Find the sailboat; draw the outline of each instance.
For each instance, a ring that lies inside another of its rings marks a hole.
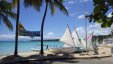
[[[71,33],[69,26],[67,26],[67,27],[64,34],[63,35],[60,39],[60,41],[64,43],[65,44],[64,47],[66,46],[69,47],[75,47],[76,44],[75,44],[72,36]]]
[[[81,39],[81,42],[80,40],[77,33],[76,29],[71,33],[69,26],[67,24],[67,27],[63,35],[60,39],[60,41],[64,43],[64,44],[63,48],[57,49],[53,49],[54,51],[52,52],[57,53],[68,53],[81,52],[86,51],[86,47],[85,49],[86,45],[86,43],[84,39]]]
[[[74,52],[81,52],[85,50],[81,47],[80,48],[81,45],[76,31],[72,31],[74,32],[72,34],[68,25],[67,26],[66,30],[63,35],[60,39],[60,41],[64,43],[64,47],[63,48],[68,50],[69,52],[69,49]]]

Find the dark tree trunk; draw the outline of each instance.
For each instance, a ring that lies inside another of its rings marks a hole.
[[[17,56],[18,54],[18,28],[19,20],[20,8],[20,0],[18,0],[17,9],[17,15],[16,26],[16,30],[15,43],[15,47],[14,56]]]
[[[43,36],[44,24],[47,12],[48,6],[48,2],[46,2],[46,6],[43,18],[41,26],[41,49],[40,54],[43,55],[44,54],[43,47]]]

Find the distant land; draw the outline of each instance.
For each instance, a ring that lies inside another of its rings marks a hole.
[[[59,41],[59,39],[44,39],[44,41]],[[24,41],[42,41],[39,39],[37,40],[19,40],[19,42]],[[0,42],[5,42],[3,41],[8,42],[14,41],[13,42],[16,40],[0,40]]]
[[[59,39],[46,39],[43,41],[59,41]],[[29,40],[32,41],[42,41],[40,40]]]

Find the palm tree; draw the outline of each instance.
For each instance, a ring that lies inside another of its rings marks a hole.
[[[12,3],[7,2],[9,1],[4,0],[0,0],[0,21],[1,19],[0,23],[2,20],[4,24],[5,23],[7,27],[11,30],[13,30],[13,27],[9,19],[8,18],[10,17],[16,20],[17,17],[17,20],[19,16],[17,15],[15,14],[17,13],[12,12]],[[22,24],[18,22],[19,20],[16,22],[16,28],[18,28],[18,27],[24,30],[25,30]],[[16,53],[17,50],[16,49],[18,45],[16,44],[15,49],[15,54],[13,55],[17,55],[17,51]],[[17,29],[16,32],[17,35],[18,33]],[[16,38],[18,39],[18,34],[17,36]],[[17,39],[16,42],[17,43],[18,40]]]
[[[40,9],[44,1],[46,4],[46,6],[44,14],[42,21],[41,28],[41,55],[43,55],[43,33],[45,20],[48,8],[48,5],[50,5],[51,14],[53,15],[55,11],[55,5],[57,7],[67,15],[68,15],[68,13],[66,9],[63,4],[62,5],[63,0],[24,0],[24,3],[25,7],[29,7],[30,6],[34,7],[37,11],[40,11]],[[13,0],[13,4],[14,6],[18,4],[18,10],[17,8],[18,12],[17,14],[19,17],[18,13],[19,15],[19,8],[20,4],[19,6],[19,0]],[[16,37],[16,43],[18,43],[17,40],[18,42],[18,37]],[[16,36],[18,33],[17,32],[19,31],[16,31]],[[15,28],[18,29],[18,28],[19,27]],[[15,50],[16,49],[18,48],[15,48]],[[17,47],[17,45],[15,46]],[[18,17],[17,18],[18,20]],[[18,23],[18,22],[17,21],[17,23]],[[16,51],[17,51],[18,50],[16,50]]]
[[[7,26],[9,30],[13,30],[13,28],[12,24],[9,19],[10,16],[12,19],[16,19],[16,14],[13,12],[12,11],[11,3],[8,2],[4,0],[0,0],[0,21],[1,19],[0,23],[2,20],[5,25],[6,23],[6,27]]]
[[[40,10],[40,6],[41,6],[43,1],[45,1],[46,5],[45,10],[42,21],[41,28],[41,51],[40,52],[42,56],[44,54],[43,49],[43,33],[45,20],[48,8],[48,6],[50,6],[51,14],[53,15],[55,11],[55,7],[59,8],[59,9],[65,13],[67,16],[68,14],[68,13],[66,9],[63,4],[62,5],[63,0],[35,0],[34,2],[31,0],[24,0],[25,5],[26,7],[31,6],[32,6],[37,10],[39,11]],[[31,5],[30,3],[31,1]],[[33,3],[33,4],[32,5],[32,3]],[[37,5],[38,5],[38,6],[37,7]]]
[[[14,56],[17,56],[18,54],[18,32],[19,34],[18,29],[20,28],[24,30],[25,30],[25,29],[21,23],[19,22],[20,12],[20,0],[12,0],[12,6],[15,7],[17,6],[17,13],[16,26],[16,30],[15,43],[15,47]]]
[[[12,3],[14,7],[17,5],[17,13],[16,26],[16,30],[15,43],[15,47],[14,56],[17,56],[18,54],[18,35],[19,23],[20,10],[20,0],[12,0]]]
[[[20,0],[12,0],[12,6],[15,8],[17,5],[17,14],[16,27],[16,31],[15,44],[15,48],[14,55],[17,56],[18,54],[18,31],[19,27],[22,27],[24,30],[24,27],[20,24],[19,26],[19,22],[20,10]],[[32,0],[24,0],[24,2],[27,2],[27,4],[32,5],[34,5],[34,1]],[[40,5],[40,1],[42,1],[43,0],[38,0],[37,1],[36,5],[38,6],[35,6],[39,9],[41,9],[37,7],[39,7],[42,5]],[[26,5],[24,6],[27,7]],[[28,3],[28,2],[29,2],[30,3]],[[41,4],[42,4],[42,3],[41,2]],[[35,0],[35,1],[36,1],[36,0]]]

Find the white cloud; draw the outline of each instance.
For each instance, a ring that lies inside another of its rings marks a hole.
[[[85,15],[80,15],[79,14],[78,19],[82,19],[85,18]]]
[[[74,4],[76,2],[72,1],[68,1],[68,4]]]
[[[76,30],[79,36],[83,38],[85,37],[85,31],[84,27],[81,26],[81,27],[76,28]]]
[[[50,36],[54,36],[54,33],[52,32],[48,32],[47,35]]]
[[[93,0],[80,0],[80,2],[88,2]]]
[[[107,17],[110,17],[108,18],[112,17],[112,12],[107,15]]]
[[[1,34],[0,36],[0,40],[14,40],[15,39],[15,35],[5,34]],[[30,37],[26,36],[19,36],[19,38],[18,36],[19,40],[27,40],[32,39]]]
[[[15,35],[5,34],[1,34],[0,37],[0,41],[1,41],[12,40],[10,41],[15,40]],[[55,39],[59,38],[58,36],[57,38],[53,32],[49,32],[46,34],[44,34],[44,39]],[[23,41],[28,40],[32,40],[32,38],[28,36],[19,36],[19,40],[25,40]],[[38,40],[42,38],[39,37],[33,37],[34,40]]]
[[[0,34],[0,38],[7,39],[7,38],[10,39],[14,39],[14,37],[15,35],[3,34],[1,36]]]
[[[75,14],[71,13],[73,14],[69,14],[69,16],[75,16]]]
[[[93,35],[107,35],[111,33],[111,30],[113,30],[113,24],[111,28],[101,28],[101,25],[96,23],[88,26],[87,27],[87,31],[88,35],[92,32],[94,31]],[[78,27],[77,30],[78,33],[80,37],[85,37],[85,30],[84,29],[86,28],[82,27]]]
[[[49,33],[45,34],[44,39],[58,39],[60,37],[55,36],[55,33],[53,32],[47,32]]]

